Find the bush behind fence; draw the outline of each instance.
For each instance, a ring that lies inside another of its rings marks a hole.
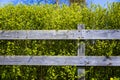
[[[86,8],[88,7],[81,8],[77,5],[74,4],[69,7],[64,5],[61,7],[59,7],[55,5],[35,5],[31,6],[23,5],[15,5],[17,6],[9,5],[0,8],[0,29],[3,30],[39,30],[48,29],[46,30],[54,29],[58,30],[60,29],[64,29],[68,30],[75,29],[77,28],[77,24],[85,24],[85,28],[88,29],[120,29],[120,6],[119,4],[115,4],[109,5],[109,9],[105,9],[99,6],[92,5],[91,8]],[[67,56],[77,55],[77,40],[56,41],[52,40],[53,41],[49,41],[41,40],[43,41],[33,40],[11,40],[3,41],[5,40],[0,40],[0,55],[69,55]],[[40,79],[47,80],[72,80],[77,79],[77,68],[72,66],[62,66],[64,67],[56,66],[48,66],[50,67],[44,66],[0,66],[0,79],[5,80],[19,80],[17,79],[24,80],[42,80]],[[85,41],[86,45],[86,55],[107,56],[111,56],[109,55],[115,56],[119,56],[120,46],[120,42],[116,40],[109,41],[109,40],[98,40],[94,41]],[[86,80],[90,80],[90,79],[94,78],[98,80],[106,80],[111,78],[112,77],[119,77],[119,71],[120,73],[119,67],[86,67]]]

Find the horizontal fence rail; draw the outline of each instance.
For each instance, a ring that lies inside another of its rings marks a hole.
[[[108,58],[109,57],[99,56],[0,56],[0,65],[43,65],[47,66],[51,65],[60,66],[64,66],[68,65],[73,66],[120,66],[120,56],[112,56]]]
[[[79,39],[83,40],[90,39],[120,39],[120,30],[0,30],[0,39],[3,40],[9,40],[24,39],[43,39],[47,40],[47,39],[49,40],[50,39],[54,40],[55,39],[59,40],[60,38],[60,40],[65,39],[73,39],[71,40]]]

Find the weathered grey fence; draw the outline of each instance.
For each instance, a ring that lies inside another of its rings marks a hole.
[[[83,43],[79,44],[78,45],[78,56],[0,56],[0,65],[43,65],[50,66],[48,65],[63,66],[69,65],[72,66],[106,66],[120,66],[120,56],[111,56],[108,58],[104,56],[84,56],[85,54],[85,44]],[[18,39],[21,40],[28,40],[28,39],[32,40],[36,39],[41,40],[66,40],[64,39],[70,40],[68,39],[74,40],[78,39],[79,40],[95,40],[99,39],[110,40],[116,39],[120,40],[120,30],[85,30],[83,25],[79,26],[78,25],[78,30],[0,30],[0,40],[14,40]],[[78,74],[84,73],[84,69],[83,67],[79,67],[82,68],[78,70]]]
[[[109,58],[107,58],[103,56],[0,56],[0,65],[44,65],[48,66],[52,65],[59,66],[64,66],[68,65],[73,66],[120,66],[120,56],[112,56]]]
[[[93,40],[98,39],[120,39],[120,30],[5,30],[7,31],[3,30],[0,30],[0,39],[6,39],[11,40],[15,39],[13,40],[20,39],[33,39],[31,40],[36,39],[43,39],[48,40],[52,39],[56,40],[55,39],[59,40],[70,39],[74,40],[78,39],[83,40],[88,40],[95,39]]]

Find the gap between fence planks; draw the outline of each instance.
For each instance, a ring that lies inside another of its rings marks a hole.
[[[47,40],[52,39],[50,40],[58,39],[56,40],[70,39],[74,40],[79,39],[83,40],[92,39],[120,39],[120,30],[0,30],[0,39],[3,40],[9,40],[24,39],[22,40],[27,39],[33,39],[31,40],[40,39],[38,40],[42,39],[46,40],[49,39]]]
[[[41,65],[48,66],[52,65],[57,66],[69,66],[67,65],[74,66],[120,66],[120,56],[110,56],[109,58],[102,56],[0,56],[0,65]]]

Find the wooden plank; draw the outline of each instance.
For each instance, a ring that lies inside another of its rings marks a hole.
[[[75,39],[78,37],[74,35],[77,34],[79,33],[75,33],[78,31],[74,30],[70,30],[72,31],[66,30],[57,30],[59,31],[55,30],[10,30],[6,31],[0,31],[0,39]]]
[[[80,40],[78,40],[78,48],[77,55],[80,56],[85,56],[85,43],[81,41],[80,43]],[[85,80],[85,68],[83,67],[78,67],[78,76],[79,76],[78,80]],[[80,31],[85,29],[85,26],[81,24],[82,25],[78,25],[78,30]]]
[[[78,49],[78,56],[85,56],[85,43],[84,42],[80,42]],[[78,75],[81,77],[77,80],[85,80],[85,68],[83,67],[78,67]]]
[[[107,58],[103,56],[0,56],[0,65],[41,65],[48,66],[52,65],[57,66],[64,66],[68,65],[73,66],[120,66],[120,56],[110,56],[110,58]]]
[[[120,30],[83,30],[82,33],[82,38],[85,39],[120,39]]]
[[[70,39],[74,40],[79,39],[83,40],[90,39],[120,39],[120,35],[118,34],[120,34],[120,30],[79,30],[81,31],[77,30],[0,30],[0,39],[3,40],[1,39],[6,40],[4,39],[9,40],[24,39],[32,39],[30,40],[37,39],[55,39],[59,40],[60,38],[60,40],[65,39]]]

